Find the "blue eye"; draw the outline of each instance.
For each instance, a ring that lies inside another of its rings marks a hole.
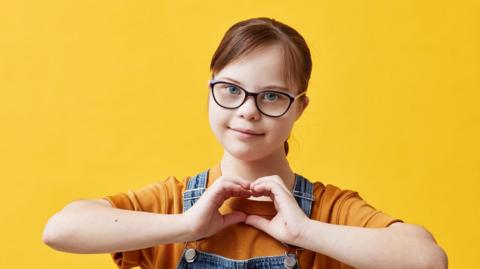
[[[279,97],[279,95],[275,93],[271,92],[266,92],[264,96],[266,100],[271,101],[276,101]]]
[[[237,87],[233,86],[227,86],[228,92],[234,94],[239,94],[240,92],[240,91]]]

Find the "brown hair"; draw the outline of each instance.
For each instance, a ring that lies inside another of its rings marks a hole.
[[[272,18],[259,17],[245,20],[236,23],[228,29],[220,43],[211,60],[210,69],[212,73],[212,77],[230,63],[247,54],[257,48],[277,44],[281,45],[284,61],[284,65],[283,69],[285,81],[289,89],[296,89],[299,93],[307,90],[312,68],[312,63],[309,49],[303,37],[293,28]],[[287,156],[289,149],[288,142],[284,141],[284,149]],[[305,95],[300,98],[304,98]]]

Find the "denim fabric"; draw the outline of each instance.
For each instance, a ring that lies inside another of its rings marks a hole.
[[[265,256],[255,257],[244,260],[238,260],[232,259],[215,254],[195,249],[196,255],[194,261],[187,261],[185,255],[186,249],[184,249],[180,260],[176,269],[190,268],[194,269],[201,268],[228,268],[234,269],[245,268],[270,269],[289,268],[284,265],[287,255],[295,260],[295,265],[291,269],[300,269],[296,255],[292,253],[286,253],[276,256]],[[295,180],[292,192],[298,204],[307,216],[311,217],[312,204],[314,200],[313,193],[313,184],[301,175],[295,173]],[[183,211],[188,210],[200,197],[206,190],[209,169],[196,175],[189,180],[185,191],[183,194]]]

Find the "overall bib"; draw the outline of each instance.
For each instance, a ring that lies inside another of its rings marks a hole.
[[[190,268],[194,269],[209,268],[224,268],[239,269],[237,268],[276,269],[284,268],[293,269],[301,269],[297,257],[299,251],[303,249],[281,242],[288,249],[283,255],[273,256],[261,256],[243,260],[230,259],[216,254],[198,250],[198,249],[185,247],[180,260],[176,269]],[[292,191],[295,198],[299,206],[310,219],[313,200],[313,184],[303,177],[295,173],[295,180],[294,187]],[[185,192],[183,194],[183,212],[189,209],[200,197],[206,190],[208,175],[208,169],[189,179],[187,185]],[[295,251],[291,253],[292,247]],[[184,242],[186,247],[188,242]]]

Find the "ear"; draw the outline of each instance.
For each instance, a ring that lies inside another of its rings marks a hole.
[[[308,106],[309,102],[309,97],[305,95],[301,104],[299,113],[298,114],[295,120],[295,121],[298,120],[303,113],[307,106]]]
[[[308,106],[309,102],[309,97],[305,95],[304,101],[303,104],[303,108],[302,113],[304,109]]]

